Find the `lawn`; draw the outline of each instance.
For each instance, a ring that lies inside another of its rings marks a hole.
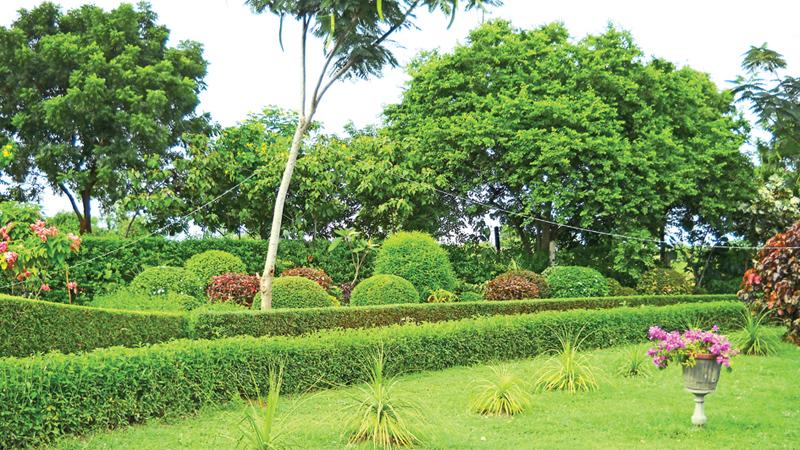
[[[780,343],[777,354],[767,357],[738,356],[732,373],[723,372],[717,391],[706,398],[706,411],[709,421],[705,428],[694,428],[690,423],[693,404],[691,395],[683,390],[679,368],[672,367],[663,371],[651,370],[649,377],[632,379],[619,376],[615,372],[627,354],[635,348],[645,351],[645,346],[625,347],[590,352],[590,359],[596,368],[600,384],[599,391],[571,395],[561,392],[535,394],[530,408],[523,414],[510,418],[485,417],[469,412],[468,406],[477,381],[493,374],[490,366],[465,367],[403,376],[397,385],[404,398],[413,401],[420,412],[417,422],[426,448],[710,448],[796,448],[800,438],[800,386],[796,376],[800,371],[800,348]],[[57,448],[66,449],[138,448],[143,449],[234,448],[240,435],[240,423],[247,407],[243,402],[235,402],[222,409],[207,410],[190,418],[156,421],[115,431],[98,433],[62,441]],[[291,448],[335,449],[344,447],[343,426],[347,401],[357,394],[355,388],[341,388],[282,399],[281,413],[284,443]],[[544,360],[536,358],[508,363],[508,368],[524,379],[533,381]]]

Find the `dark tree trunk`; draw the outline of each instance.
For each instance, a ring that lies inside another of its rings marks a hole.
[[[670,264],[668,250],[666,243],[666,225],[662,225],[660,232],[660,240],[662,241],[660,245],[660,263],[662,267],[669,267]]]
[[[83,209],[83,213],[80,219],[80,234],[92,234],[91,211],[91,197],[88,191],[84,191],[81,195]]]
[[[520,238],[524,252],[529,255],[533,253],[533,250],[529,234],[525,230],[520,220],[516,219],[510,219],[509,223],[510,223],[512,227]]]

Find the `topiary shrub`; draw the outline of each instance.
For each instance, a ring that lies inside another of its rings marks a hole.
[[[350,298],[350,304],[354,306],[371,305],[399,304],[406,303],[420,303],[419,294],[411,282],[401,277],[394,275],[380,274],[367,278],[356,285]]]
[[[609,286],[604,276],[599,272],[593,268],[578,266],[552,266],[545,270],[543,274],[551,290],[552,297],[559,298],[590,297],[598,297],[607,296],[609,292]]]
[[[625,295],[625,287],[621,285],[619,281],[611,277],[607,277],[606,280],[608,285],[609,291],[609,296],[621,296]],[[631,289],[634,293],[636,291]]]
[[[512,300],[540,298],[550,295],[550,289],[544,277],[531,271],[523,270],[512,270],[501,275],[487,282],[485,287],[484,296],[486,300]]]
[[[204,296],[205,283],[200,280],[195,274],[181,267],[159,266],[147,268],[136,276],[132,281],[130,285],[130,289],[135,292],[139,292],[151,296],[163,295],[170,292],[191,295],[189,296],[200,298]]]
[[[257,275],[252,275],[233,273],[227,273],[212,277],[211,282],[208,287],[206,292],[209,298],[212,302],[225,303],[233,303],[247,307],[251,306],[255,295],[259,292],[260,286],[260,279]]]
[[[315,268],[305,267],[296,267],[294,268],[286,269],[281,272],[281,276],[297,276],[309,279],[320,285],[324,290],[329,291],[333,283],[333,281],[324,270]]]
[[[335,298],[327,293],[319,284],[306,278],[297,276],[282,276],[274,279],[272,289],[272,308],[297,308],[330,307],[336,304]]]
[[[439,289],[431,292],[427,299],[427,303],[448,303],[455,302],[459,300],[457,296],[452,292],[443,289]]]
[[[387,274],[399,276],[411,282],[419,293],[420,301],[424,301],[436,289],[454,290],[456,281],[455,275],[447,253],[436,241],[432,236],[421,232],[399,232],[388,237],[382,245],[376,257],[374,274]]]
[[[672,269],[666,268],[654,268],[644,273],[641,278],[637,287],[638,292],[644,294],[660,295],[665,294],[687,294],[692,293],[692,287],[690,283],[684,275]]]
[[[243,261],[238,257],[230,253],[219,250],[210,250],[197,254],[187,260],[184,265],[186,269],[193,273],[207,286],[211,281],[212,277],[228,273],[246,273],[246,267]]]

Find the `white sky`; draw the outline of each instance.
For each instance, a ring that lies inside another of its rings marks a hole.
[[[704,0],[659,2],[636,0],[571,0],[549,1],[507,0],[504,6],[489,11],[485,16],[509,19],[516,27],[531,28],[552,21],[563,21],[575,38],[603,31],[609,22],[632,32],[636,43],[647,53],[709,73],[719,87],[729,87],[727,81],[739,74],[742,55],[751,45],[765,43],[785,56],[792,72],[800,65],[800,29],[797,25],[800,3],[795,0]],[[200,110],[211,113],[213,119],[225,125],[231,125],[270,104],[296,109],[299,103],[298,60],[299,28],[287,21],[284,28],[284,53],[277,43],[278,20],[272,16],[252,14],[242,0],[152,0],[151,4],[159,16],[159,22],[171,29],[171,43],[186,39],[202,42],[208,62],[207,91],[202,94]],[[407,76],[401,68],[386,71],[380,79],[335,84],[325,98],[316,117],[331,131],[337,131],[350,120],[359,126],[378,122],[384,105],[398,101]],[[409,30],[397,35],[396,40],[403,48],[396,53],[403,64],[420,51],[435,48],[449,50],[481,22],[481,13],[459,13],[452,28],[447,30],[447,17],[422,14],[418,23],[422,30]],[[17,9],[36,7],[42,0],[0,0],[0,25],[7,26],[15,19]],[[49,195],[43,199],[46,213],[70,209],[66,198]],[[123,2],[115,0],[99,0],[92,2],[108,10]],[[78,0],[56,1],[67,10],[88,2]],[[312,66],[321,59],[321,42],[310,53]]]

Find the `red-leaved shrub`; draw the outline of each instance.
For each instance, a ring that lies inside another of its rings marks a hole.
[[[212,277],[211,282],[207,290],[207,295],[212,302],[231,302],[249,307],[251,306],[255,295],[260,290],[260,278],[255,275],[251,275],[232,273],[226,273],[221,275]]]
[[[502,274],[486,283],[484,298],[487,300],[509,300],[538,298],[548,296],[549,290],[546,282],[542,276],[533,272],[525,270],[515,270]]]
[[[328,291],[334,282],[329,275],[324,270],[320,269],[305,267],[296,267],[294,268],[286,269],[281,272],[281,276],[297,276],[309,279],[317,283],[324,289]]]

